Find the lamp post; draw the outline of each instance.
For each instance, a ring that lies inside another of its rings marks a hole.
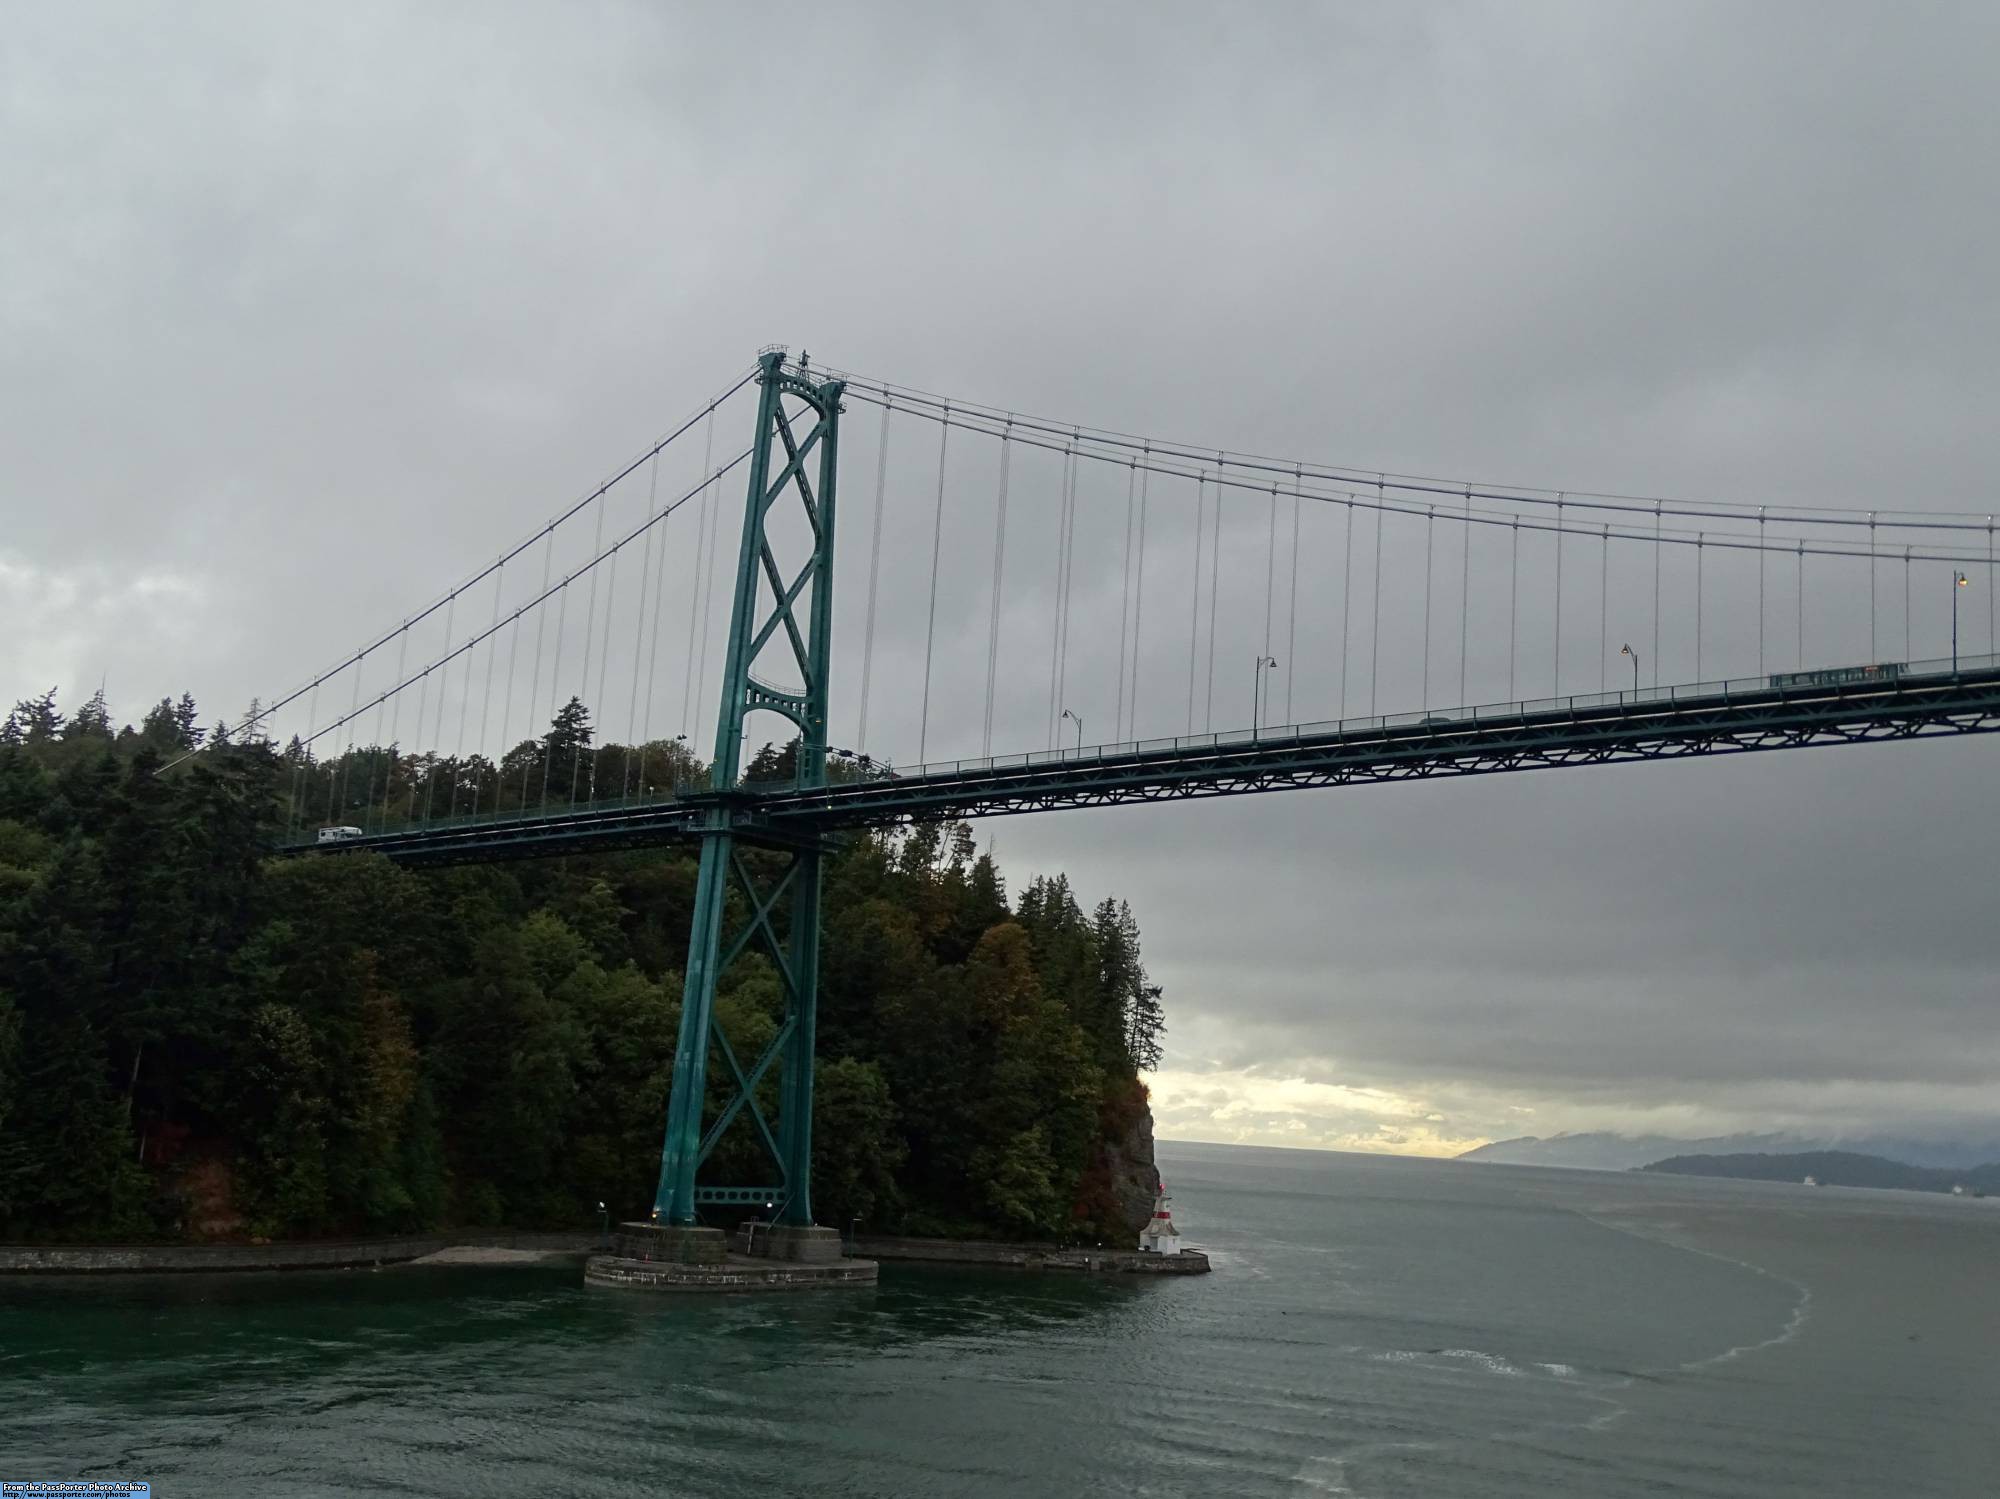
[[[1077,714],[1064,707],[1061,714],[1062,719],[1073,721],[1076,726],[1077,741],[1076,748],[1078,756],[1080,757],[1083,734],[1083,719]]]
[[[600,1239],[600,1249],[607,1251],[610,1247],[610,1239],[608,1225],[608,1210],[604,1201],[598,1201],[597,1206],[600,1217],[601,1234]]]
[[[1633,677],[1633,689],[1635,698],[1639,690],[1639,682],[1640,660],[1639,655],[1628,643],[1621,646],[1621,654],[1630,657],[1632,661]]]
[[[1253,669],[1253,739],[1257,737],[1260,724],[1261,689],[1265,670],[1278,665],[1276,657],[1259,655],[1255,659]]]
[[[1952,592],[1952,669],[1955,676],[1958,671],[1958,592],[1968,586],[1968,576],[1963,572],[1954,570],[1953,576],[1954,582]]]

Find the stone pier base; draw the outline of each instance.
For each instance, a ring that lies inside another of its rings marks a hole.
[[[843,1258],[839,1234],[831,1228],[754,1224],[739,1229],[732,1244],[719,1229],[674,1227],[651,1223],[625,1223],[613,1235],[611,1253],[594,1256],[585,1265],[585,1284],[630,1289],[678,1292],[732,1292],[834,1288],[874,1284],[879,1276],[875,1260]]]

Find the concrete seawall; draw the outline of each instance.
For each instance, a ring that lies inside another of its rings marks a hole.
[[[407,1263],[433,1256],[450,1259],[452,1251],[500,1250],[551,1258],[583,1258],[601,1242],[597,1233],[472,1232],[406,1236],[388,1236],[342,1241],[277,1242],[266,1244],[137,1245],[0,1245],[0,1274],[109,1274],[324,1270]]]
[[[1065,1271],[1123,1274],[1201,1274],[1210,1271],[1207,1255],[1195,1249],[1172,1256],[1102,1248],[1068,1247],[1042,1243],[858,1236],[852,1243],[851,1253],[882,1261],[1007,1267],[1035,1271]]]

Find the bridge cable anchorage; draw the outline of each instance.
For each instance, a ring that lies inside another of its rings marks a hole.
[[[950,406],[947,402],[940,428],[940,437],[927,622],[925,661],[918,758],[920,764],[925,763],[927,756],[928,717],[934,648],[937,597],[948,439],[951,428]]]
[[[497,562],[460,581],[436,600],[343,661],[313,678],[314,683],[330,680],[351,665],[357,665],[395,638],[401,629],[417,624],[447,606],[450,597],[474,587],[495,571]],[[547,523],[548,528],[560,526],[599,496],[643,465],[652,455],[674,442],[700,419],[699,412],[600,484],[597,488]],[[308,693],[308,683],[280,696],[245,719],[233,732],[241,735]],[[756,377],[758,367],[754,366],[710,402],[710,408],[732,396]],[[525,552],[544,531],[539,527],[501,557],[501,562]],[[174,767],[195,751],[190,750],[159,767],[158,774]]]
[[[649,519],[641,561],[640,592],[635,618],[631,681],[628,698],[627,729],[628,747],[621,766],[620,802],[630,799],[634,764],[631,749],[637,747],[640,761],[640,779],[643,786],[643,762],[650,729],[642,728],[639,713],[639,685],[642,674],[647,633],[647,610],[653,584],[655,531],[652,521],[657,519],[657,490],[658,468],[656,459],[649,475],[646,511]],[[658,541],[663,548],[665,540],[663,527]],[[610,627],[607,622],[607,654]]]
[[[1135,463],[1128,462],[1128,483],[1121,599],[1120,634],[1117,673],[1117,694],[1113,740],[1122,741],[1125,737],[1127,634],[1130,621],[1131,585],[1137,468]]]
[[[1213,731],[1213,702],[1217,625],[1217,600],[1220,558],[1222,553],[1222,509],[1225,489],[1221,481],[1223,454],[1217,453],[1217,475],[1212,542],[1210,549],[1210,584],[1206,695],[1204,711],[1204,732]],[[1197,614],[1200,609],[1197,596]]]
[[[1063,571],[1059,611],[1060,645],[1058,659],[1057,696],[1060,701],[1067,696],[1067,663],[1071,624],[1071,605],[1075,568],[1075,527],[1078,504],[1078,488],[1080,466],[1072,457],[1067,478],[1067,498],[1062,549]],[[1058,732],[1061,724],[1059,718],[1055,723]]]
[[[997,683],[998,631],[1002,610],[1006,532],[1011,461],[1011,433],[1002,435],[996,520],[993,573],[992,577],[982,751],[983,759],[991,756],[995,696]]]
[[[598,572],[592,567],[584,635],[584,647],[576,700],[587,705],[590,698],[590,674],[596,640],[596,618],[595,607],[598,589]],[[571,754],[571,781],[568,793],[568,802],[574,805],[581,769],[580,748]],[[600,502],[597,510],[593,554],[602,553],[602,537],[606,507]]]
[[[1205,474],[1196,479],[1197,504],[1195,531],[1194,567],[1191,587],[1190,636],[1186,716],[1186,735],[1194,735],[1196,678],[1201,615],[1200,604],[1201,565],[1205,536]]]
[[[1377,715],[1377,691],[1379,679],[1382,531],[1388,513],[1385,506],[1378,506],[1375,516],[1374,539],[1374,575],[1371,596],[1373,615],[1371,626],[1370,648],[1371,652],[1370,676],[1369,717]],[[1380,483],[1378,478],[1378,499]]]
[[[1288,595],[1288,627],[1286,679],[1286,722],[1296,722],[1294,715],[1294,695],[1296,655],[1297,595],[1298,556],[1300,540],[1299,529],[1302,500],[1298,490],[1302,479],[1295,479],[1292,512],[1292,533]]]
[[[875,644],[879,570],[881,552],[892,402],[884,402],[878,441],[877,466],[865,619],[862,670],[855,749],[859,753],[866,753],[868,714],[872,677],[872,660]]]
[[[1461,616],[1458,703],[1463,706],[1468,700],[1469,618],[1469,568],[1472,534],[1472,502],[1471,489],[1468,484],[1465,496],[1465,518],[1461,535]]]
[[[924,409],[950,405],[963,425],[995,431],[1006,416],[1015,422],[1017,442],[1028,432],[1060,437],[1076,429],[1104,457],[1112,452],[1144,449],[1181,462],[1204,461],[1210,449],[1101,428],[1076,428],[1071,424],[981,405],[842,371],[853,397],[878,404],[890,395],[905,402],[910,412],[937,419]],[[1559,493],[1567,506],[1642,516],[1659,507],[1676,516],[1709,520],[1753,520],[1756,506],[1749,503],[1671,501],[1662,497],[1533,486],[1492,484],[1474,487],[1475,498],[1526,506],[1554,506]],[[1376,482],[1367,476],[1375,473],[1387,487],[1407,493],[1460,497],[1465,481],[1331,464],[1312,464],[1310,477],[1332,483],[1361,487]],[[1824,506],[1780,514],[1779,522],[1858,527],[1868,525],[1865,510]],[[1981,521],[1936,519],[1959,513],[1942,511],[1898,511],[1898,518],[1881,524],[1924,530],[1984,531]],[[1291,474],[1296,460],[1249,453],[1232,453],[1231,461],[1239,470]]]

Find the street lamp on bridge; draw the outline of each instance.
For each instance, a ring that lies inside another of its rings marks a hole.
[[[1073,721],[1076,725],[1077,741],[1077,753],[1080,758],[1083,735],[1083,719],[1079,715],[1064,707],[1061,714],[1061,719]]]
[[[1266,669],[1275,668],[1278,663],[1276,658],[1268,655],[1260,655],[1255,658],[1253,669],[1253,739],[1257,736],[1260,720],[1261,692]]]
[[[1967,574],[1954,569],[1953,576],[1952,603],[1952,669],[1955,676],[1958,671],[1958,599],[1959,591],[1967,587],[1969,582]]]
[[[1639,655],[1628,643],[1621,646],[1621,654],[1630,657],[1632,661],[1634,689],[1635,698],[1639,689],[1639,682],[1640,660]]]

